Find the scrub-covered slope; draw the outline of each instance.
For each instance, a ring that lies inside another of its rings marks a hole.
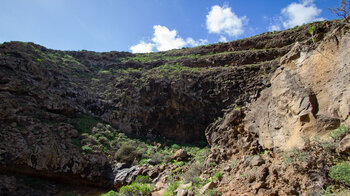
[[[114,155],[127,143],[140,147],[135,155],[135,159],[127,161],[129,166],[141,163],[143,158],[151,158],[148,144],[154,144],[159,147],[152,148],[156,152],[167,144],[175,142],[179,144],[202,144],[207,142],[213,147],[221,146],[230,155],[222,154],[226,159],[241,150],[232,150],[233,146],[250,153],[257,153],[264,149],[278,149],[285,141],[269,129],[271,121],[276,121],[277,128],[283,130],[280,135],[287,134],[291,125],[279,119],[282,114],[273,117],[276,105],[259,110],[265,104],[282,103],[276,94],[260,93],[265,89],[284,84],[273,82],[279,79],[294,80],[286,72],[285,64],[281,69],[280,57],[303,49],[296,48],[295,43],[313,44],[309,32],[310,26],[315,25],[314,37],[319,44],[329,32],[345,28],[341,21],[325,21],[293,28],[285,31],[266,33],[242,40],[184,49],[145,54],[133,54],[125,52],[113,52],[99,53],[87,51],[62,51],[52,50],[32,43],[14,42],[0,44],[0,170],[10,175],[15,173],[38,176],[72,183],[77,179],[86,184],[109,187],[116,186],[115,176],[125,167],[116,166],[115,160],[124,162]],[[321,119],[315,109],[302,105],[310,120]],[[313,104],[313,98],[318,95],[316,90],[300,92]],[[301,55],[294,55],[281,63],[290,62]],[[297,119],[300,112],[290,116],[291,121]],[[129,137],[145,138],[141,141],[133,141]],[[208,157],[207,162],[215,158],[214,153]],[[157,172],[151,178],[160,180]],[[148,167],[143,173],[152,172]],[[305,71],[305,79],[310,71]],[[152,141],[161,141],[158,145]],[[333,119],[324,118],[326,122]],[[275,75],[281,71],[283,75]],[[304,122],[306,117],[302,111]],[[337,128],[338,122],[332,128]]]

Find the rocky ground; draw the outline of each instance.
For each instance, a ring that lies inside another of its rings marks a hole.
[[[131,195],[242,195],[293,195],[326,194],[347,191],[350,181],[348,159],[350,145],[348,132],[350,108],[349,51],[349,25],[340,20],[313,23],[280,32],[270,32],[237,41],[149,54],[133,54],[125,52],[56,51],[31,43],[16,42],[2,43],[0,49],[0,195],[65,195],[70,194],[97,195],[112,190],[105,195]],[[309,31],[314,25],[315,31]]]

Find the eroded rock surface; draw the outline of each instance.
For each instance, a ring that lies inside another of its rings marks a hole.
[[[347,55],[349,52],[349,40],[350,36],[347,32],[336,29],[327,35],[322,43],[314,50],[310,49],[306,50],[301,49],[297,50],[291,50],[291,52],[299,51],[300,57],[295,59],[293,58],[288,60],[281,69],[277,70],[271,81],[271,87],[263,91],[261,97],[252,106],[245,120],[245,125],[247,130],[258,133],[259,137],[259,142],[264,148],[271,149],[275,148],[288,149],[297,146],[301,147],[307,139],[312,139],[316,136],[321,137],[328,137],[329,132],[339,127],[341,121],[348,124],[349,108],[349,80],[345,79],[350,73],[350,59]],[[295,47],[303,48],[300,44],[295,45]]]

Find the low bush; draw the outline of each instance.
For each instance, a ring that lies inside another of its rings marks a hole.
[[[123,186],[120,190],[120,195],[125,196],[150,196],[152,191],[150,187],[146,184],[138,183],[132,183],[131,185]]]
[[[345,162],[341,163],[331,167],[329,173],[329,177],[334,180],[338,182],[343,183],[349,186],[350,186],[350,163],[348,162]]]
[[[305,152],[297,148],[293,148],[290,152],[286,153],[283,154],[284,159],[287,165],[297,162],[296,161],[306,162],[310,159],[309,155]]]
[[[170,148],[176,149],[180,149],[181,148],[178,144],[174,144],[170,146],[172,147]]]
[[[168,187],[165,194],[163,195],[166,196],[170,196],[175,195],[175,190],[179,187],[180,183],[179,181],[174,181],[176,182],[171,183]]]
[[[215,173],[211,178],[212,182],[213,181],[220,180],[218,181],[222,180],[223,174],[220,170],[219,172]]]
[[[139,160],[141,158],[141,154],[138,153],[135,147],[131,146],[127,144],[123,144],[118,150],[115,154],[115,157],[114,157],[117,161],[122,162],[129,164],[130,164],[135,160]]]
[[[86,154],[84,153],[89,153],[93,150],[92,149],[90,146],[86,145],[85,145],[81,147],[83,153]]]
[[[108,192],[100,195],[101,196],[120,196],[120,194],[112,190]]]
[[[141,183],[146,184],[151,182],[151,180],[149,176],[144,176],[141,175],[137,176],[134,182],[137,183]]]
[[[222,194],[215,189],[210,189],[204,193],[204,196],[219,196]]]
[[[348,130],[346,126],[344,125],[340,125],[337,129],[331,132],[329,136],[335,141],[340,141],[348,132]]]
[[[193,163],[189,168],[184,174],[184,179],[186,183],[191,182],[195,184],[197,183],[196,181],[197,177],[201,174],[201,170],[202,168],[201,164],[197,163]]]

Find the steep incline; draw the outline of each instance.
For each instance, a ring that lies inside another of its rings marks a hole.
[[[258,98],[262,90],[270,86],[270,78],[278,67],[280,58],[289,52],[296,41],[311,43],[309,32],[310,24],[280,32],[272,32],[237,41],[193,48],[146,54],[133,54],[125,52],[116,52],[100,53],[85,51],[61,51],[53,50],[31,43],[13,42],[0,44],[0,161],[2,170],[10,168],[15,172],[23,172],[22,168],[29,168],[27,173],[48,173],[52,176],[71,174],[106,185],[114,179],[111,168],[114,153],[121,145],[109,142],[91,140],[92,136],[102,130],[106,138],[114,138],[118,131],[151,139],[174,140],[180,143],[198,142],[206,140],[204,131],[210,123],[220,119],[226,111],[247,106]],[[326,33],[340,26],[339,21],[326,21],[312,24],[316,27],[316,39],[320,41]],[[208,143],[214,145],[220,142],[209,136]],[[83,146],[91,148],[92,153],[87,153]]]

